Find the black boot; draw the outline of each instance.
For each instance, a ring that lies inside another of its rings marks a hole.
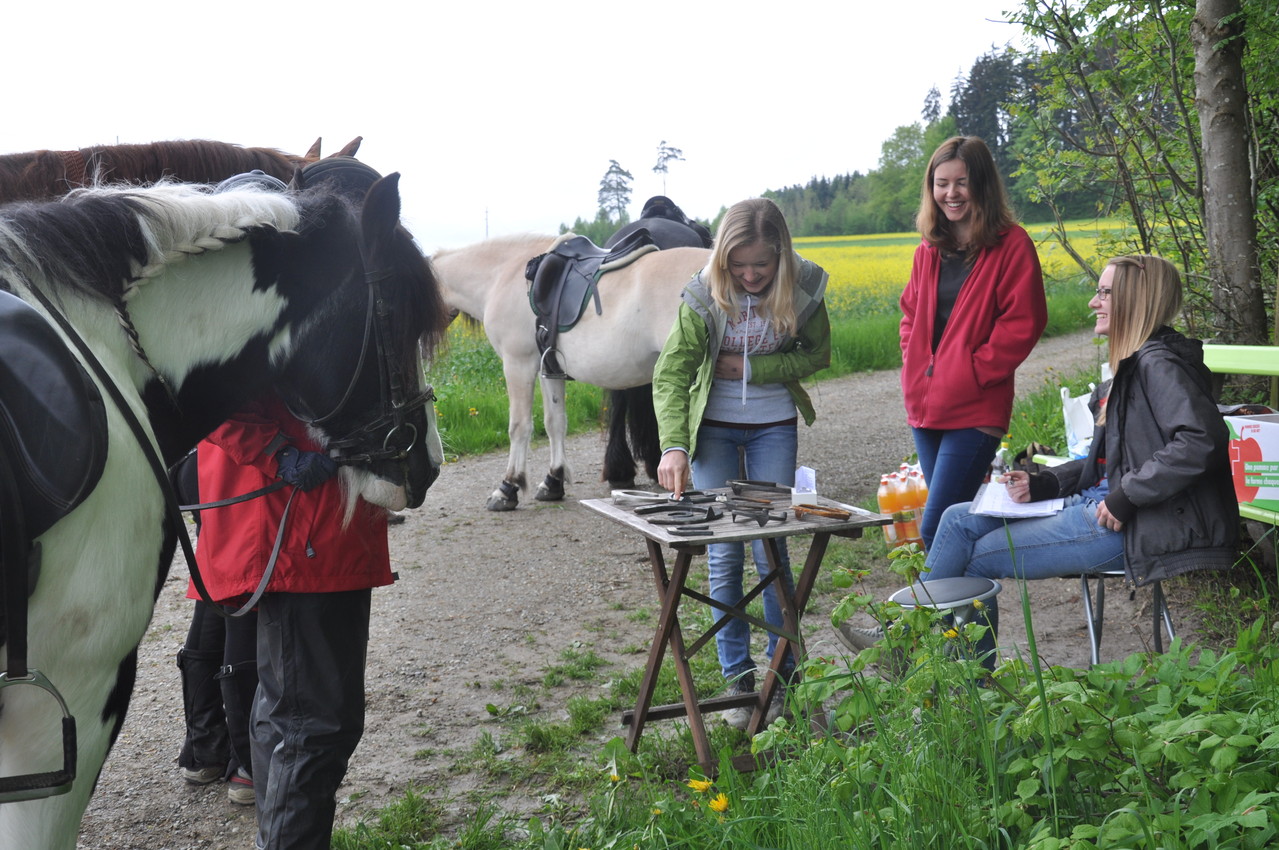
[[[229,742],[221,690],[216,679],[222,660],[222,651],[195,650],[184,647],[178,652],[177,665],[181,672],[186,734],[179,761],[183,778],[193,784],[207,784],[224,777],[229,756]]]

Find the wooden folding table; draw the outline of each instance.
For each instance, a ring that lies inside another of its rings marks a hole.
[[[761,526],[756,518],[736,516],[722,504],[723,517],[692,526],[703,526],[710,534],[685,537],[675,526],[653,523],[663,514],[636,514],[634,505],[618,505],[607,499],[582,500],[583,506],[644,536],[662,609],[634,711],[623,714],[623,722],[630,724],[626,743],[634,752],[647,721],[687,716],[699,764],[711,776],[718,766],[709,744],[703,714],[741,706],[754,706],[747,732],[752,735],[760,731],[769,703],[778,684],[778,669],[793,646],[798,658],[803,654],[798,615],[805,609],[831,536],[859,538],[865,528],[886,525],[892,518],[819,497],[817,506],[847,511],[847,520],[795,514],[787,494],[768,507],[774,517]],[[685,597],[703,603],[779,636],[773,659],[757,693],[698,700],[688,660],[728,622],[727,616],[687,645],[679,620],[679,605]],[[748,592],[738,608],[726,606],[686,586],[692,556],[703,554],[707,543],[750,542],[763,538],[771,571]],[[780,579],[778,539],[799,535],[814,536],[802,569],[795,576],[793,597]],[[668,645],[684,702],[660,706],[650,705]],[[771,583],[775,584],[784,618],[779,629],[744,611],[745,607]],[[664,546],[676,552],[668,574]],[[732,497],[731,489],[701,492]]]

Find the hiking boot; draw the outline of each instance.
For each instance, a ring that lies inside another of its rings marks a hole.
[[[745,730],[749,724],[754,708],[753,704],[729,709],[724,712],[724,720],[728,725],[738,729]],[[756,694],[754,673],[746,673],[730,683],[725,692],[724,696],[741,696]]]
[[[230,802],[239,805],[250,806],[255,805],[255,794],[253,781],[249,774],[242,768],[237,768],[236,772],[228,781],[227,795]]]
[[[188,768],[184,767],[180,768],[180,773],[183,779],[189,784],[199,786],[207,785],[222,778],[226,770],[225,766],[209,766],[205,767]]]
[[[884,638],[884,631],[882,626],[867,628],[854,627],[847,621],[835,628],[836,636],[845,646],[855,653],[862,651],[878,644]]]

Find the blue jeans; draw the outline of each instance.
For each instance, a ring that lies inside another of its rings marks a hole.
[[[1119,569],[1124,565],[1123,535],[1098,525],[1096,519],[1096,501],[1077,495],[1066,498],[1064,509],[1053,516],[1016,519],[1008,519],[970,514],[968,503],[955,504],[946,510],[926,559],[926,572],[920,577],[925,581],[968,575],[996,579],[1014,578],[1030,580]],[[996,631],[998,626],[997,598],[988,602],[990,626]]]
[[[999,438],[984,433],[974,428],[947,430],[913,428],[913,435],[921,469],[929,489],[926,507],[920,525],[920,531],[926,551],[931,549],[943,514],[951,505],[970,501],[974,498],[988,471],[1000,442]]]
[[[704,425],[698,431],[696,455],[692,460],[693,482],[697,489],[723,488],[728,480],[739,478],[739,446],[745,449],[745,478],[773,482],[783,486],[793,486],[797,452],[797,426],[792,424],[759,429],[738,429]],[[708,568],[711,599],[737,608],[743,598],[744,548],[742,543],[708,544]],[[745,621],[731,617],[729,622],[716,636],[718,655],[724,677],[730,681],[756,668],[750,654],[750,627]],[[770,583],[763,593],[764,620],[781,628],[783,621],[780,604],[774,585]],[[783,580],[791,594],[794,590],[785,539],[777,539]],[[756,539],[751,545],[757,572],[762,578],[769,570],[764,541]],[[771,660],[779,637],[769,633],[767,652]],[[781,669],[784,674],[793,668],[793,659],[787,659]],[[728,616],[716,608],[716,621]]]

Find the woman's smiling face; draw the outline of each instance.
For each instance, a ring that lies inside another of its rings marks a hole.
[[[941,163],[934,169],[932,187],[934,201],[952,225],[962,225],[971,221],[972,211],[967,164],[962,159],[956,158]],[[963,228],[955,227],[957,234]]]
[[[1097,291],[1089,302],[1088,307],[1095,312],[1095,326],[1094,331],[1095,335],[1108,336],[1110,321],[1110,299],[1115,273],[1115,265],[1108,265],[1103,271],[1099,278]]]
[[[770,245],[763,242],[754,242],[731,249],[728,255],[728,271],[735,285],[749,294],[757,295],[766,290],[776,277],[779,265],[779,256]]]

